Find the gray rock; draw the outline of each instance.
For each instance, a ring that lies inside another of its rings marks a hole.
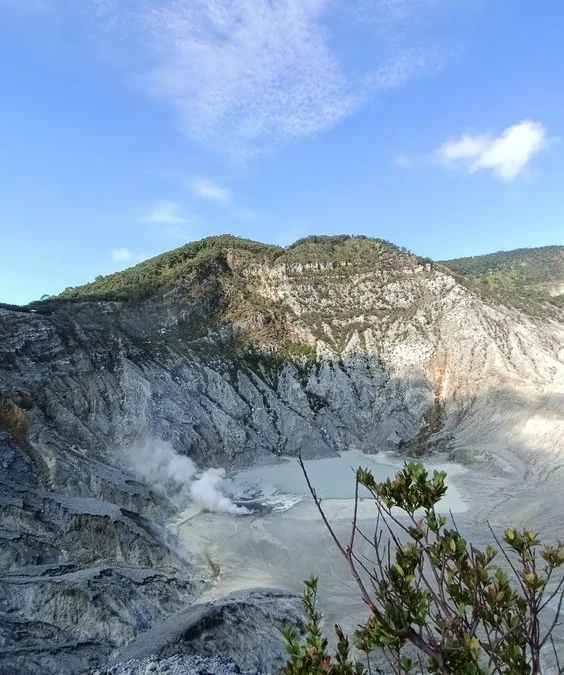
[[[232,662],[241,670],[271,674],[278,671],[285,659],[285,653],[282,632],[284,628],[301,625],[302,610],[300,598],[287,592],[261,589],[235,593],[212,603],[195,605],[172,616],[148,631],[132,642],[114,659],[114,663],[144,659],[150,656],[164,658],[178,654],[197,655],[212,658],[218,657]]]
[[[414,257],[391,255],[378,266],[356,270],[337,261],[281,264],[226,262],[213,279],[205,274],[139,302],[48,302],[31,311],[0,308],[0,673],[28,675],[71,674],[102,667],[110,653],[154,629],[194,601],[202,589],[191,573],[190,556],[164,527],[175,514],[175,504],[122,470],[120,451],[158,438],[201,465],[238,469],[283,453],[319,457],[351,448],[364,451],[391,450],[414,454],[433,451],[471,463],[485,462],[492,472],[523,470],[535,456],[527,481],[563,471],[558,449],[563,443],[564,325],[562,311],[527,313],[478,297],[441,268],[419,263]],[[161,672],[181,666],[169,660],[168,648],[202,656],[238,657],[237,667],[269,672],[267,661],[278,648],[274,628],[264,628],[259,618],[265,614],[282,623],[286,598],[253,598],[206,608],[205,616],[218,622],[169,647],[163,644]],[[306,356],[291,358],[275,353],[280,344],[300,347]],[[257,628],[253,634],[234,629],[238,616]],[[245,297],[236,316],[229,315],[230,298]],[[183,655],[187,669],[196,663]]]
[[[177,655],[172,657],[156,659],[150,657],[140,660],[134,659],[109,668],[87,671],[83,675],[149,675],[154,674],[159,675],[163,674],[170,675],[251,675],[255,675],[256,671],[241,671],[234,663],[217,658],[206,658],[195,655]]]

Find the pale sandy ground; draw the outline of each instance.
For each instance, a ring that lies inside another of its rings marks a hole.
[[[366,615],[366,611],[344,561],[340,557],[311,500],[307,498],[307,486],[296,461],[280,459],[275,465],[240,473],[233,477],[233,489],[237,492],[254,485],[282,508],[290,506],[293,498],[304,498],[286,511],[242,517],[200,512],[195,506],[185,511],[174,526],[204,578],[214,578],[214,586],[201,600],[214,599],[236,590],[252,587],[278,587],[299,592],[303,590],[303,580],[313,574],[319,577],[320,604],[329,625],[338,622],[351,631]],[[428,468],[444,468],[448,473],[449,494],[441,506],[444,512],[452,511],[463,534],[477,546],[484,546],[492,540],[487,528],[487,520],[497,529],[510,525],[537,529],[554,539],[564,536],[564,486],[557,473],[537,483],[518,470],[504,475],[491,475],[493,471],[476,471],[454,464],[432,465]],[[403,462],[388,455],[368,456],[350,452],[333,459],[308,462],[308,471],[335,530],[342,539],[348,540],[353,504],[354,476],[352,467],[370,466],[379,480],[393,475]],[[375,507],[366,499],[360,509],[360,524],[368,533],[373,533]]]

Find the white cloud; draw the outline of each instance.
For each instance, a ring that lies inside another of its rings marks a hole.
[[[414,49],[405,49],[400,53],[380,64],[376,71],[367,78],[368,89],[381,90],[390,89],[402,86],[415,77],[422,76],[440,71],[445,63],[445,54],[437,48],[431,49]]]
[[[191,189],[194,195],[202,199],[212,201],[224,202],[229,201],[231,197],[231,193],[229,189],[220,185],[213,180],[203,179],[198,179],[192,183]]]
[[[113,249],[111,252],[111,258],[114,263],[119,263],[118,268],[123,268],[124,264],[133,265],[142,262],[150,257],[147,253],[141,252],[133,252],[127,248],[123,247],[121,248]]]
[[[189,188],[197,198],[217,203],[224,208],[225,212],[238,221],[249,222],[253,222],[257,220],[258,214],[252,209],[238,203],[231,190],[227,187],[213,180],[201,178],[190,183]]]
[[[354,15],[358,21],[368,22],[380,24],[388,24],[391,22],[397,22],[412,18],[416,14],[427,11],[435,6],[447,5],[450,2],[457,2],[457,0],[356,0],[349,5],[354,12]]]
[[[172,201],[158,201],[152,205],[142,217],[142,222],[170,225],[179,225],[188,222],[188,218],[183,214],[181,206],[178,202]]]
[[[439,164],[447,168],[461,168],[471,174],[487,168],[504,181],[513,181],[528,165],[534,156],[558,139],[548,137],[546,129],[542,123],[529,120],[525,120],[507,128],[497,136],[490,133],[472,135],[464,134],[441,145],[434,153],[425,156],[411,157],[403,154],[396,157],[393,162],[398,167],[411,168],[421,165]]]
[[[486,136],[470,136],[464,135],[455,141],[450,141],[442,145],[438,152],[439,157],[446,162],[459,159],[472,159],[484,152],[491,139]]]
[[[410,168],[414,165],[415,161],[411,158],[405,155],[398,155],[394,160],[394,165],[405,168]]]
[[[436,155],[439,160],[446,165],[462,165],[470,174],[485,169],[490,169],[502,179],[506,181],[514,180],[523,170],[536,154],[548,146],[549,140],[546,130],[542,123],[529,120],[525,120],[507,128],[498,137],[487,134],[474,136],[464,135],[457,139],[446,142],[438,150]]]
[[[112,260],[116,262],[121,262],[130,260],[133,256],[132,252],[126,248],[120,248],[111,250]]]
[[[242,159],[279,143],[310,135],[330,127],[357,108],[359,100],[349,86],[338,60],[327,45],[319,20],[329,0],[279,0],[273,3],[269,0],[189,0],[174,0],[152,14],[152,28],[161,50],[161,63],[148,77],[149,90],[156,96],[172,102],[179,112],[181,124],[189,137]]]
[[[130,12],[129,17],[118,23],[120,44],[133,38],[142,41],[143,63],[153,60],[141,80],[148,93],[168,103],[176,111],[181,127],[189,138],[233,158],[244,159],[285,143],[308,137],[331,128],[364,105],[375,91],[402,85],[414,76],[429,73],[442,66],[443,58],[435,44],[430,50],[405,46],[402,35],[383,33],[355,44],[366,44],[366,54],[353,60],[341,40],[334,40],[333,29],[342,30],[344,20],[351,31],[386,22],[396,25],[424,7],[447,4],[448,0],[309,0],[163,0],[157,3],[143,0],[133,3],[110,0],[94,0],[97,15],[105,26],[114,24],[117,14]],[[354,66],[353,63],[367,62],[368,66]]]

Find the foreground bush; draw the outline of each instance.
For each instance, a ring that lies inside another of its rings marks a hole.
[[[436,507],[446,492],[445,473],[435,471],[432,478],[420,464],[406,464],[393,480],[377,483],[369,469],[357,469],[354,513],[350,537],[346,545],[339,540],[325,514],[303,464],[299,460],[311,493],[329,533],[348,565],[369,612],[368,620],[355,631],[352,641],[357,651],[352,654],[349,638],[336,626],[336,651],[331,655],[321,628],[321,617],[316,608],[317,579],[313,578],[305,582],[304,605],[307,621],[305,636],[301,639],[291,628],[285,635],[289,657],[284,671],[285,675],[358,675],[375,672],[370,665],[370,655],[379,650],[385,655],[394,674],[433,673],[444,675],[542,675],[541,652],[549,652],[554,664],[550,672],[562,674],[564,670],[553,638],[564,599],[564,543],[542,547],[536,532],[507,529],[501,542],[490,527],[495,545],[480,551],[463,538],[453,520],[438,514]],[[357,523],[360,486],[367,490],[376,507],[375,531],[368,536]],[[370,556],[362,555],[357,549],[360,540],[369,546]],[[501,553],[505,569],[495,564]],[[364,652],[364,659],[355,655]]]

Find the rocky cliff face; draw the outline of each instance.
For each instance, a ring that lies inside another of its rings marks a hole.
[[[0,308],[0,497],[2,501],[0,607],[2,614],[0,672],[55,673],[58,652],[68,654],[68,672],[79,672],[196,598],[202,583],[190,574],[189,552],[181,551],[163,525],[175,507],[119,468],[120,449],[153,439],[163,440],[204,466],[241,467],[274,454],[325,455],[350,448],[372,451],[384,449],[415,453],[437,451],[500,471],[525,469],[532,454],[537,475],[561,467],[564,435],[564,325],[560,309],[536,302],[527,312],[483,297],[461,284],[446,269],[377,241],[349,239],[308,240],[285,251],[225,238],[196,253],[181,248],[174,259],[161,258],[69,294],[75,298],[53,300],[27,308]],[[136,293],[132,279],[143,279],[142,293]]]

